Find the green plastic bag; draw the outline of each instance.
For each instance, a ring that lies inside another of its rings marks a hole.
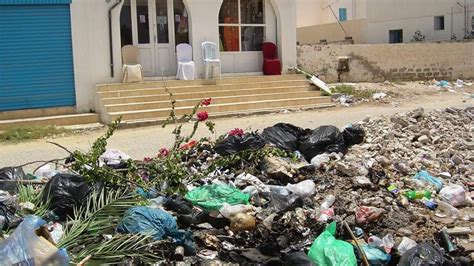
[[[228,185],[222,184],[214,184],[210,185],[206,185],[192,190],[188,192],[184,197],[193,203],[193,204],[198,205],[208,210],[213,210],[217,211],[222,207],[224,203],[228,203],[230,205],[245,204],[249,203],[250,194],[246,194],[235,188]]]
[[[342,265],[347,266],[356,265],[356,258],[354,252],[353,246],[349,243],[341,240],[336,240],[334,236],[336,231],[336,223],[334,220],[315,240],[311,246],[309,251],[308,256],[312,262],[319,266],[336,266]]]

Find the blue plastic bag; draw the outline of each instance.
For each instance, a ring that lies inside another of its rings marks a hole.
[[[380,265],[386,265],[390,260],[391,256],[380,249],[369,245],[363,245],[362,248],[371,266]]]
[[[171,214],[161,209],[157,209],[144,206],[130,208],[125,214],[117,228],[117,232],[122,233],[128,233],[151,234],[155,240],[160,240],[170,236],[178,245],[182,245],[185,249],[187,254],[195,254],[195,248],[193,240],[192,233],[179,230],[175,219]]]
[[[40,238],[34,231],[46,222],[37,216],[27,216],[7,239],[0,242],[0,265],[11,265],[15,264],[20,265],[69,265],[69,258],[65,249],[58,249],[44,238]]]
[[[419,180],[425,183],[429,186],[433,186],[436,190],[438,192],[440,191],[443,186],[443,182],[439,179],[431,175],[425,170],[421,170],[412,178],[418,180]]]

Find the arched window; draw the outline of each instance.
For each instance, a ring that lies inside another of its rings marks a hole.
[[[265,0],[224,0],[219,13],[219,25],[220,45],[221,51],[226,52],[253,51],[261,51],[261,45],[265,39]]]

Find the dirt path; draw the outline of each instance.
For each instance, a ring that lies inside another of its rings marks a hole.
[[[282,113],[252,116],[216,119],[216,136],[227,132],[231,129],[238,127],[243,129],[260,130],[279,122],[291,123],[301,127],[314,128],[321,125],[330,124],[340,127],[350,123],[360,121],[368,115],[373,116],[388,115],[406,111],[423,106],[427,111],[439,108],[452,107],[463,107],[474,106],[474,99],[467,95],[460,93],[439,92],[432,95],[419,96],[410,100],[402,99],[404,102],[380,103],[367,103],[351,107],[341,107],[324,110],[314,110],[291,113]],[[170,146],[173,140],[172,127],[163,128],[157,126],[142,128],[118,130],[109,141],[108,147],[119,149],[128,154],[133,158],[140,159],[144,157],[154,156],[160,148]],[[57,147],[47,143],[45,139],[14,144],[0,144],[0,167],[19,165],[25,163],[37,160],[47,160],[66,157],[67,153]],[[102,134],[105,130],[97,130],[86,134],[69,136],[52,140],[72,150],[78,149],[87,150],[95,139]],[[208,131],[202,129],[197,132],[196,138],[208,136],[213,137]],[[184,127],[185,132],[190,132],[191,124]],[[35,166],[28,166],[24,170],[31,171]]]

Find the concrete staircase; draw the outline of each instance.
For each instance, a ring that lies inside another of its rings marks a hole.
[[[32,109],[0,112],[0,131],[4,131],[8,129],[31,126],[46,126],[50,125],[59,126],[65,126],[100,123],[99,115],[90,113],[81,114],[77,114],[74,107],[60,107],[58,108]]]
[[[246,76],[227,78],[212,81],[198,80],[189,81],[165,80],[166,87],[172,93],[175,100],[175,111],[178,116],[191,113],[194,106],[205,98],[212,98],[212,105],[205,107],[201,107],[199,111],[207,111],[211,117],[229,116],[236,115],[277,111],[284,109],[317,108],[334,107],[329,97],[322,96],[320,91],[309,83],[303,75],[292,74],[279,76]],[[171,101],[162,81],[151,81],[138,83],[97,85],[98,98],[101,112],[101,121],[107,124],[121,116],[124,125],[136,125],[161,123],[169,116],[171,109]]]

